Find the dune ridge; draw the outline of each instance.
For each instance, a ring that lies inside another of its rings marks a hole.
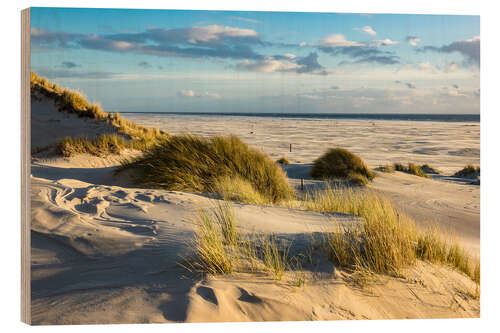
[[[100,157],[83,154],[67,157],[54,156],[45,152],[35,153],[32,160],[31,188],[32,204],[32,319],[34,324],[64,324],[292,320],[382,319],[479,317],[480,311],[477,285],[466,276],[447,267],[421,262],[407,269],[401,277],[381,276],[378,281],[365,289],[348,283],[348,273],[338,269],[319,254],[315,265],[292,271],[286,271],[281,282],[262,272],[254,274],[239,273],[214,277],[191,273],[179,264],[192,253],[191,243],[197,228],[197,211],[211,206],[214,200],[205,194],[144,188],[134,185],[126,173],[116,175],[114,171],[123,158],[141,156],[139,150],[124,150],[121,154]],[[377,174],[372,188],[387,194],[412,213],[441,218],[450,215],[449,226],[471,236],[470,243],[479,246],[479,189],[470,185],[401,174]],[[325,214],[277,206],[231,203],[239,229],[243,234],[259,233],[276,235],[282,241],[297,245],[303,244],[313,235],[348,225],[360,220],[350,214]],[[33,143],[53,144],[66,135],[96,135],[113,132],[115,128],[73,115],[59,112],[53,100],[46,96],[37,96],[32,102]],[[310,165],[294,163],[283,167],[292,186],[299,187],[301,178],[305,179],[305,186],[315,186],[320,182],[307,176]],[[297,273],[306,283],[297,286]],[[60,133],[49,138],[47,133]]]

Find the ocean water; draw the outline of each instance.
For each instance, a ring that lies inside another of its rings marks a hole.
[[[122,112],[126,114],[149,115],[204,116],[251,117],[278,118],[287,118],[291,119],[295,118],[300,119],[342,119],[365,120],[389,120],[412,121],[454,122],[480,122],[480,114],[371,114],[337,113],[327,114],[329,113],[242,113],[234,112],[230,113],[216,112],[158,112]]]

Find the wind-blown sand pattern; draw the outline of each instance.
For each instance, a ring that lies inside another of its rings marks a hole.
[[[132,187],[125,175],[113,176],[113,168],[119,164],[120,156],[98,157],[80,155],[70,158],[52,157],[34,158],[32,162],[31,193],[32,197],[32,319],[34,324],[61,324],[234,321],[424,318],[479,317],[479,301],[471,296],[476,286],[467,276],[445,267],[421,263],[406,272],[404,278],[381,277],[381,281],[364,291],[343,281],[343,273],[324,260],[317,266],[304,271],[307,283],[296,287],[294,272],[287,272],[282,281],[276,281],[266,274],[238,274],[205,278],[194,276],[178,264],[190,254],[197,210],[211,205],[211,199],[201,194]],[[414,162],[426,162],[448,173],[470,162],[477,163],[479,156],[464,156],[479,149],[479,125],[470,124],[470,134],[446,142],[466,124],[448,123],[439,124],[398,122],[321,121],[268,119],[267,124],[236,118],[170,118],[160,121],[154,116],[147,122],[142,117],[126,116],[143,125],[160,127],[170,133],[189,132],[206,135],[234,133],[253,146],[260,147],[275,157],[284,155],[289,143],[293,143],[293,154],[285,153],[296,163],[286,167],[291,183],[298,187],[301,178],[305,178],[307,187],[315,182],[307,177],[310,162],[330,146],[343,146],[361,155],[371,167],[391,161],[407,161],[418,155]],[[472,250],[479,251],[479,187],[446,179],[425,179],[401,173],[378,175],[372,187],[389,195],[409,214],[451,228]],[[342,214],[323,214],[286,208],[233,203],[233,208],[242,232],[276,233],[281,240],[301,245],[314,234],[357,221],[355,217]],[[33,103],[32,113],[42,112],[47,115],[45,124],[60,116],[52,103]],[[439,155],[414,153],[424,147],[412,141],[427,141],[425,148],[438,148]],[[69,120],[91,127],[92,123],[68,114]],[[131,156],[134,152],[127,151],[123,156]],[[52,121],[55,130],[59,122]]]

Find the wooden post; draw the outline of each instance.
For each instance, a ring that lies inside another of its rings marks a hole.
[[[304,191],[304,180],[305,179],[301,178],[301,191]]]
[[[292,152],[292,144],[290,144],[290,152]]]

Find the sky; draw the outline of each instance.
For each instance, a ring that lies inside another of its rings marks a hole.
[[[478,114],[480,89],[480,16],[265,12],[97,9],[61,8],[31,8],[31,70],[61,85],[82,91],[90,100],[100,102],[105,111],[138,112],[251,112],[322,113],[405,113]]]

